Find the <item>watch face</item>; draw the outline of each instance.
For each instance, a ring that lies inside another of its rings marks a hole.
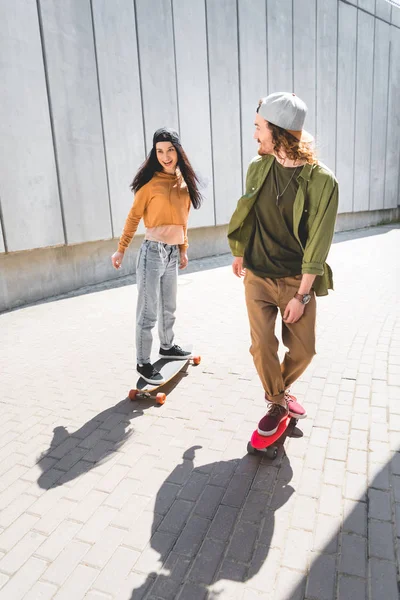
[[[304,304],[308,304],[309,303],[311,299],[311,295],[309,294],[305,294],[303,295],[303,299],[302,303]]]

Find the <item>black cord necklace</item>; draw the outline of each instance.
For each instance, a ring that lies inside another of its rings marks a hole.
[[[289,181],[283,191],[280,194],[278,183],[276,171],[276,165],[274,165],[274,173],[275,185],[277,194],[276,199],[276,206],[278,206],[279,202],[279,200],[284,194],[288,188],[294,177],[296,173],[300,167],[296,167],[293,171],[293,173]]]

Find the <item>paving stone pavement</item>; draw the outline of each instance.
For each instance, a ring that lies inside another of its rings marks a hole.
[[[196,261],[179,277],[179,306],[176,330],[178,343],[192,342],[203,358],[200,367],[190,367],[160,408],[150,401],[129,402],[127,392],[135,384],[133,338],[136,285],[98,286],[85,293],[24,308],[0,315],[0,600],[174,600],[227,599],[248,600],[397,600],[400,556],[400,278],[399,267],[400,229],[395,225],[336,235],[329,260],[335,272],[336,292],[318,300],[318,355],[292,390],[308,409],[308,418],[301,423],[305,437],[287,439],[275,462],[246,454],[246,444],[266,405],[248,350],[249,336],[242,284],[231,273],[229,255]]]

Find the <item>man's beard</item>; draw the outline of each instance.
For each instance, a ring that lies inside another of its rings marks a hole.
[[[259,143],[258,151],[258,155],[263,156],[267,154],[269,153],[265,150],[263,144]]]

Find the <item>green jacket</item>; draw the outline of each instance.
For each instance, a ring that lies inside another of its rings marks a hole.
[[[305,164],[297,178],[299,185],[293,208],[293,222],[294,234],[303,251],[302,273],[317,275],[313,286],[317,296],[328,295],[328,289],[333,289],[332,271],[325,261],[327,257],[332,241],[338,207],[338,183],[332,172],[322,164]],[[240,199],[236,209],[231,218],[228,228],[228,238],[231,251],[234,256],[243,256],[245,248],[251,236],[255,215],[254,205],[259,193],[272,165],[274,159],[273,155],[257,156],[249,165],[246,180],[246,193]],[[299,225],[304,213],[308,214],[305,223],[307,238],[304,247],[299,237]]]

